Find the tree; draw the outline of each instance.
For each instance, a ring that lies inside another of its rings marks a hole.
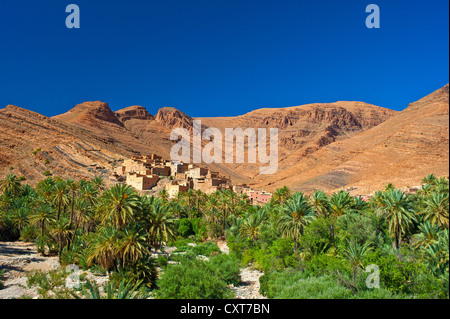
[[[266,211],[256,208],[256,211],[248,213],[245,217],[240,227],[240,234],[249,238],[254,242],[258,239],[261,231],[261,227],[263,223],[266,218]]]
[[[9,193],[13,195],[13,196],[17,196],[19,193],[21,188],[21,184],[19,179],[13,174],[10,174],[0,181],[0,190],[4,193],[2,194]]]
[[[291,198],[287,200],[285,204],[282,207],[282,213],[279,220],[280,230],[283,236],[294,240],[294,251],[297,252],[298,246],[298,241],[300,237],[303,233],[304,227],[312,221],[314,217],[314,210],[310,205],[308,200],[301,191],[300,193],[294,193]]]
[[[424,200],[425,207],[423,211],[425,221],[426,220],[430,220],[431,224],[433,225],[437,224],[441,227],[449,228],[449,193],[443,194],[444,193],[433,192],[427,196]]]
[[[97,211],[100,215],[101,222],[104,224],[111,222],[113,226],[119,229],[125,227],[126,224],[131,223],[134,219],[136,210],[139,210],[139,206],[140,202],[139,197],[135,191],[131,186],[122,184],[116,184],[104,192],[100,199],[100,203]]]
[[[169,210],[167,206],[159,202],[155,202],[151,207],[151,212],[149,216],[149,227],[148,231],[150,235],[152,245],[159,247],[162,240],[168,241],[171,239],[175,238],[175,231],[176,227],[175,223],[175,219]]]
[[[31,215],[30,217],[30,221],[32,224],[39,225],[41,229],[41,236],[44,236],[46,228],[46,224],[47,226],[55,221],[54,214],[50,207],[44,204],[41,204],[36,207],[34,211]]]
[[[61,261],[61,257],[63,248],[70,238],[70,234],[71,236],[72,232],[70,229],[70,221],[69,219],[64,217],[65,218],[61,218],[55,222],[54,222],[53,226],[51,230],[51,233],[55,238],[59,245],[59,251],[58,253],[60,263]]]
[[[70,209],[71,207],[70,216],[70,225],[72,225],[74,216],[74,208],[75,196],[77,193],[79,189],[79,184],[70,179],[66,181],[66,183],[70,196]]]
[[[393,245],[394,249],[399,249],[401,240],[401,236],[406,233],[408,229],[412,224],[413,221],[417,222],[416,218],[412,209],[412,204],[410,200],[406,194],[398,189],[393,189],[395,190],[390,190],[385,193],[382,200],[381,208],[389,225],[389,234],[393,237],[394,241]]]
[[[52,193],[52,201],[57,207],[57,220],[59,220],[63,206],[67,205],[68,201],[67,192],[67,186],[65,182],[63,181],[59,181],[53,186]]]
[[[272,201],[277,204],[280,205],[285,202],[290,198],[292,194],[290,189],[286,186],[284,186],[282,187],[277,189],[274,193],[272,197]]]
[[[133,266],[137,262],[139,258],[143,258],[144,256],[150,254],[146,243],[147,241],[146,237],[141,230],[135,225],[134,227],[128,228],[123,231],[123,234],[118,243],[118,248],[119,254],[122,259],[122,266],[125,267],[126,262],[130,262]]]
[[[329,203],[329,197],[323,191],[319,190],[318,190],[312,194],[310,198],[312,204],[317,215],[325,217],[329,216],[328,215],[330,210]]]
[[[119,255],[118,243],[119,241],[119,233],[114,227],[110,226],[101,227],[97,232],[93,233],[90,239],[87,254],[87,261],[88,265],[92,265],[93,262],[95,262],[102,266],[107,271],[117,267],[116,261]]]

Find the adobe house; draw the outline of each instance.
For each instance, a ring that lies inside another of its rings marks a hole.
[[[258,204],[263,205],[269,203],[272,197],[272,193],[268,193],[264,191],[256,190],[248,194],[250,198],[252,204]]]
[[[138,190],[149,190],[154,187],[158,183],[159,179],[159,176],[155,175],[142,175],[134,173],[128,173],[126,177],[126,184],[131,186]]]

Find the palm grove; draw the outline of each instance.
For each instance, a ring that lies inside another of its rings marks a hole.
[[[109,275],[109,281],[102,294],[95,283],[86,279],[81,288],[50,294],[44,292],[55,288],[43,274],[32,274],[28,283],[41,285],[42,297],[65,298],[144,298],[150,296],[157,298],[233,298],[230,287],[240,283],[239,268],[251,265],[265,273],[260,279],[261,286],[260,293],[270,298],[448,298],[449,266],[449,178],[440,178],[430,175],[423,179],[424,188],[415,194],[407,194],[389,184],[377,193],[367,202],[344,191],[329,195],[319,190],[308,196],[301,192],[292,192],[287,186],[276,190],[270,203],[263,206],[251,205],[247,197],[228,190],[220,191],[208,195],[199,191],[190,190],[171,200],[163,189],[157,197],[140,195],[131,187],[123,184],[106,187],[101,178],[76,181],[52,177],[42,180],[33,188],[14,175],[9,175],[0,181],[0,241],[20,240],[34,242],[41,254],[58,256],[61,265],[75,264],[82,269]],[[367,265],[376,265],[380,271],[380,288],[374,290],[366,285]],[[226,239],[230,250],[230,254],[222,254],[215,242],[219,239]],[[159,254],[157,259],[152,257],[152,252],[163,252],[167,246],[177,247],[172,255]],[[58,275],[52,274],[54,283]]]

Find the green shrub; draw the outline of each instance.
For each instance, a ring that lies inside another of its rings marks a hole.
[[[291,267],[292,268],[296,268],[300,266],[300,261],[294,253],[293,248],[294,244],[292,240],[288,239],[277,239],[268,247],[257,248],[257,247],[245,250],[242,259],[242,265],[247,265],[250,263],[254,263],[254,267],[265,272],[269,272],[275,270],[280,270]]]
[[[3,289],[4,285],[3,283],[4,279],[4,274],[5,270],[0,270],[0,290]]]
[[[208,266],[207,262],[195,259],[191,261],[186,260],[181,264],[169,264],[157,282],[158,290],[156,290],[156,297],[160,299],[225,299],[232,298],[232,292],[227,287],[227,283],[219,277],[217,273]]]
[[[47,170],[47,172],[46,170],[43,174],[44,176],[48,176],[52,175],[51,172]]]
[[[305,268],[305,272],[310,276],[314,276],[331,275],[337,272],[346,274],[350,274],[350,267],[348,261],[342,259],[337,257],[325,254],[320,254],[322,255],[317,255],[313,256],[309,262],[304,263]]]
[[[140,286],[143,286],[149,289],[154,288],[156,280],[157,274],[155,259],[148,255],[142,258],[141,258],[133,265],[126,265],[124,268],[120,267],[118,272],[112,272],[110,275],[110,281],[114,283],[116,287],[119,287],[120,283],[126,281],[128,284],[130,281],[133,286],[137,284]]]
[[[240,261],[229,255],[223,254],[219,254],[221,255],[216,255],[211,258],[209,262],[209,266],[218,273],[219,276],[228,284],[238,285],[241,281],[239,262]]]
[[[159,255],[157,259],[157,264],[161,267],[163,268],[167,266],[168,262],[168,258],[167,257],[163,255]]]
[[[178,233],[183,237],[188,237],[195,234],[194,229],[193,231],[193,226],[190,219],[186,218],[183,218],[178,221]]]
[[[39,234],[39,233],[36,227],[31,226],[27,226],[23,228],[20,234],[20,240],[27,242],[31,242],[35,241]]]
[[[217,253],[221,253],[221,251],[217,244],[214,242],[205,242],[192,247],[191,248],[191,249],[195,255],[202,255],[208,257],[214,252]]]
[[[308,277],[301,271],[297,271],[289,269],[281,272],[277,271],[267,275],[260,277],[260,281],[261,285],[260,292],[269,298],[274,299],[346,299],[352,297],[352,291],[338,284],[337,280],[332,277],[327,275],[318,277]]]

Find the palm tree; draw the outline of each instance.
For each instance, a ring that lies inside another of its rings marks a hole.
[[[167,203],[169,198],[169,197],[168,193],[166,189],[162,189],[158,194],[158,196],[163,202]]]
[[[48,225],[54,222],[55,221],[54,214],[49,206],[40,203],[30,217],[30,221],[32,224],[39,225],[41,229],[41,236],[44,236],[46,225]]]
[[[21,184],[19,179],[13,174],[10,174],[0,181],[0,190],[4,193],[2,194],[9,193],[13,195],[13,196],[17,196],[19,193],[21,189]]]
[[[58,257],[59,255],[59,260],[61,263],[61,257],[63,248],[70,238],[72,232],[70,229],[70,221],[68,218],[64,217],[53,223],[51,231],[51,233],[55,238],[57,241],[59,245],[59,250]]]
[[[356,274],[358,267],[365,268],[362,262],[364,258],[371,249],[368,243],[365,243],[361,245],[355,240],[353,241],[347,241],[345,249],[342,252],[343,256],[348,260],[350,264],[352,269],[352,273],[353,283],[356,284]]]
[[[412,209],[412,204],[410,200],[406,194],[397,189],[387,191],[383,197],[382,204],[381,208],[389,225],[389,231],[391,235],[394,239],[393,245],[394,249],[399,249],[401,240],[401,236],[406,233],[408,229],[412,224],[413,221],[417,222],[416,218]]]
[[[117,268],[116,261],[119,255],[118,243],[120,238],[120,232],[110,225],[105,227],[101,227],[97,232],[93,233],[88,246],[87,256],[87,262],[90,267],[94,261],[101,266],[108,271],[113,268]]]
[[[67,192],[67,186],[65,182],[63,181],[58,181],[54,186],[52,190],[52,200],[55,206],[56,204],[57,206],[57,220],[59,220],[63,206],[67,205],[68,201]]]
[[[290,189],[287,186],[283,186],[283,187],[277,189],[274,193],[272,197],[273,202],[279,205],[283,204],[285,202],[290,198],[292,194]]]
[[[71,207],[70,216],[70,223],[72,226],[74,215],[74,208],[75,196],[77,193],[79,189],[79,184],[70,179],[68,180],[67,180],[66,184],[69,191],[70,197],[70,209]]]
[[[413,235],[411,245],[416,248],[423,247],[425,247],[431,244],[437,243],[439,239],[439,237],[442,231],[439,227],[438,225],[433,225],[428,221],[426,221],[424,222],[418,226],[419,233]]]
[[[87,203],[89,205],[94,205],[96,200],[99,193],[97,189],[92,182],[87,182],[81,183],[80,181],[80,190],[79,188],[80,197],[84,199]]]
[[[114,227],[118,228],[122,228],[127,224],[133,221],[135,216],[135,212],[141,208],[139,206],[140,202],[139,197],[135,191],[131,186],[122,184],[116,184],[104,192],[101,197],[97,212],[100,214],[101,223],[105,224],[111,222]]]
[[[349,193],[345,191],[341,190],[341,191],[335,193],[330,197],[329,202],[329,210],[331,219],[330,234],[330,239],[333,246],[335,246],[335,229],[334,222],[336,218],[345,214],[346,213],[351,211],[352,199]]]
[[[267,211],[255,208],[256,211],[247,213],[240,226],[240,234],[249,238],[255,243],[258,238],[261,231],[261,227],[267,215]]]
[[[151,238],[151,243],[158,248],[161,244],[162,240],[168,241],[176,237],[175,232],[175,219],[172,214],[169,210],[167,205],[164,205],[159,202],[157,202],[152,205],[151,213],[149,216],[149,227],[148,232]]]
[[[430,220],[432,225],[437,224],[441,227],[449,228],[449,193],[444,194],[442,193],[434,192],[427,196],[424,201],[425,207],[423,211],[425,221],[426,220]]]
[[[19,233],[21,232],[23,228],[29,225],[29,220],[28,216],[29,212],[29,208],[26,206],[21,206],[13,211],[11,218],[12,224],[18,229]]]
[[[294,251],[297,252],[298,245],[298,241],[300,237],[303,233],[304,227],[311,222],[314,218],[314,211],[309,202],[302,192],[298,193],[294,193],[291,198],[288,199],[282,207],[281,210],[282,213],[279,220],[279,224],[280,230],[283,236],[293,239],[295,244]]]
[[[435,175],[433,174],[429,174],[429,175],[422,179],[422,184],[425,184],[434,185],[437,179]]]
[[[310,198],[312,204],[317,215],[325,217],[327,217],[330,210],[329,205],[329,198],[327,194],[320,190],[318,190],[312,194]]]
[[[91,182],[98,193],[101,193],[106,188],[102,177],[96,176],[91,181]]]
[[[352,203],[352,199],[349,193],[345,191],[342,190],[333,194],[331,197],[329,201],[329,205],[331,214],[337,217],[341,216],[347,212],[350,211]]]
[[[146,241],[147,243],[146,236],[142,232],[142,231],[135,226],[131,228],[126,228],[123,232],[123,234],[118,243],[118,247],[119,253],[122,259],[122,265],[124,268],[127,261],[134,265],[138,259],[150,253],[147,246]]]

